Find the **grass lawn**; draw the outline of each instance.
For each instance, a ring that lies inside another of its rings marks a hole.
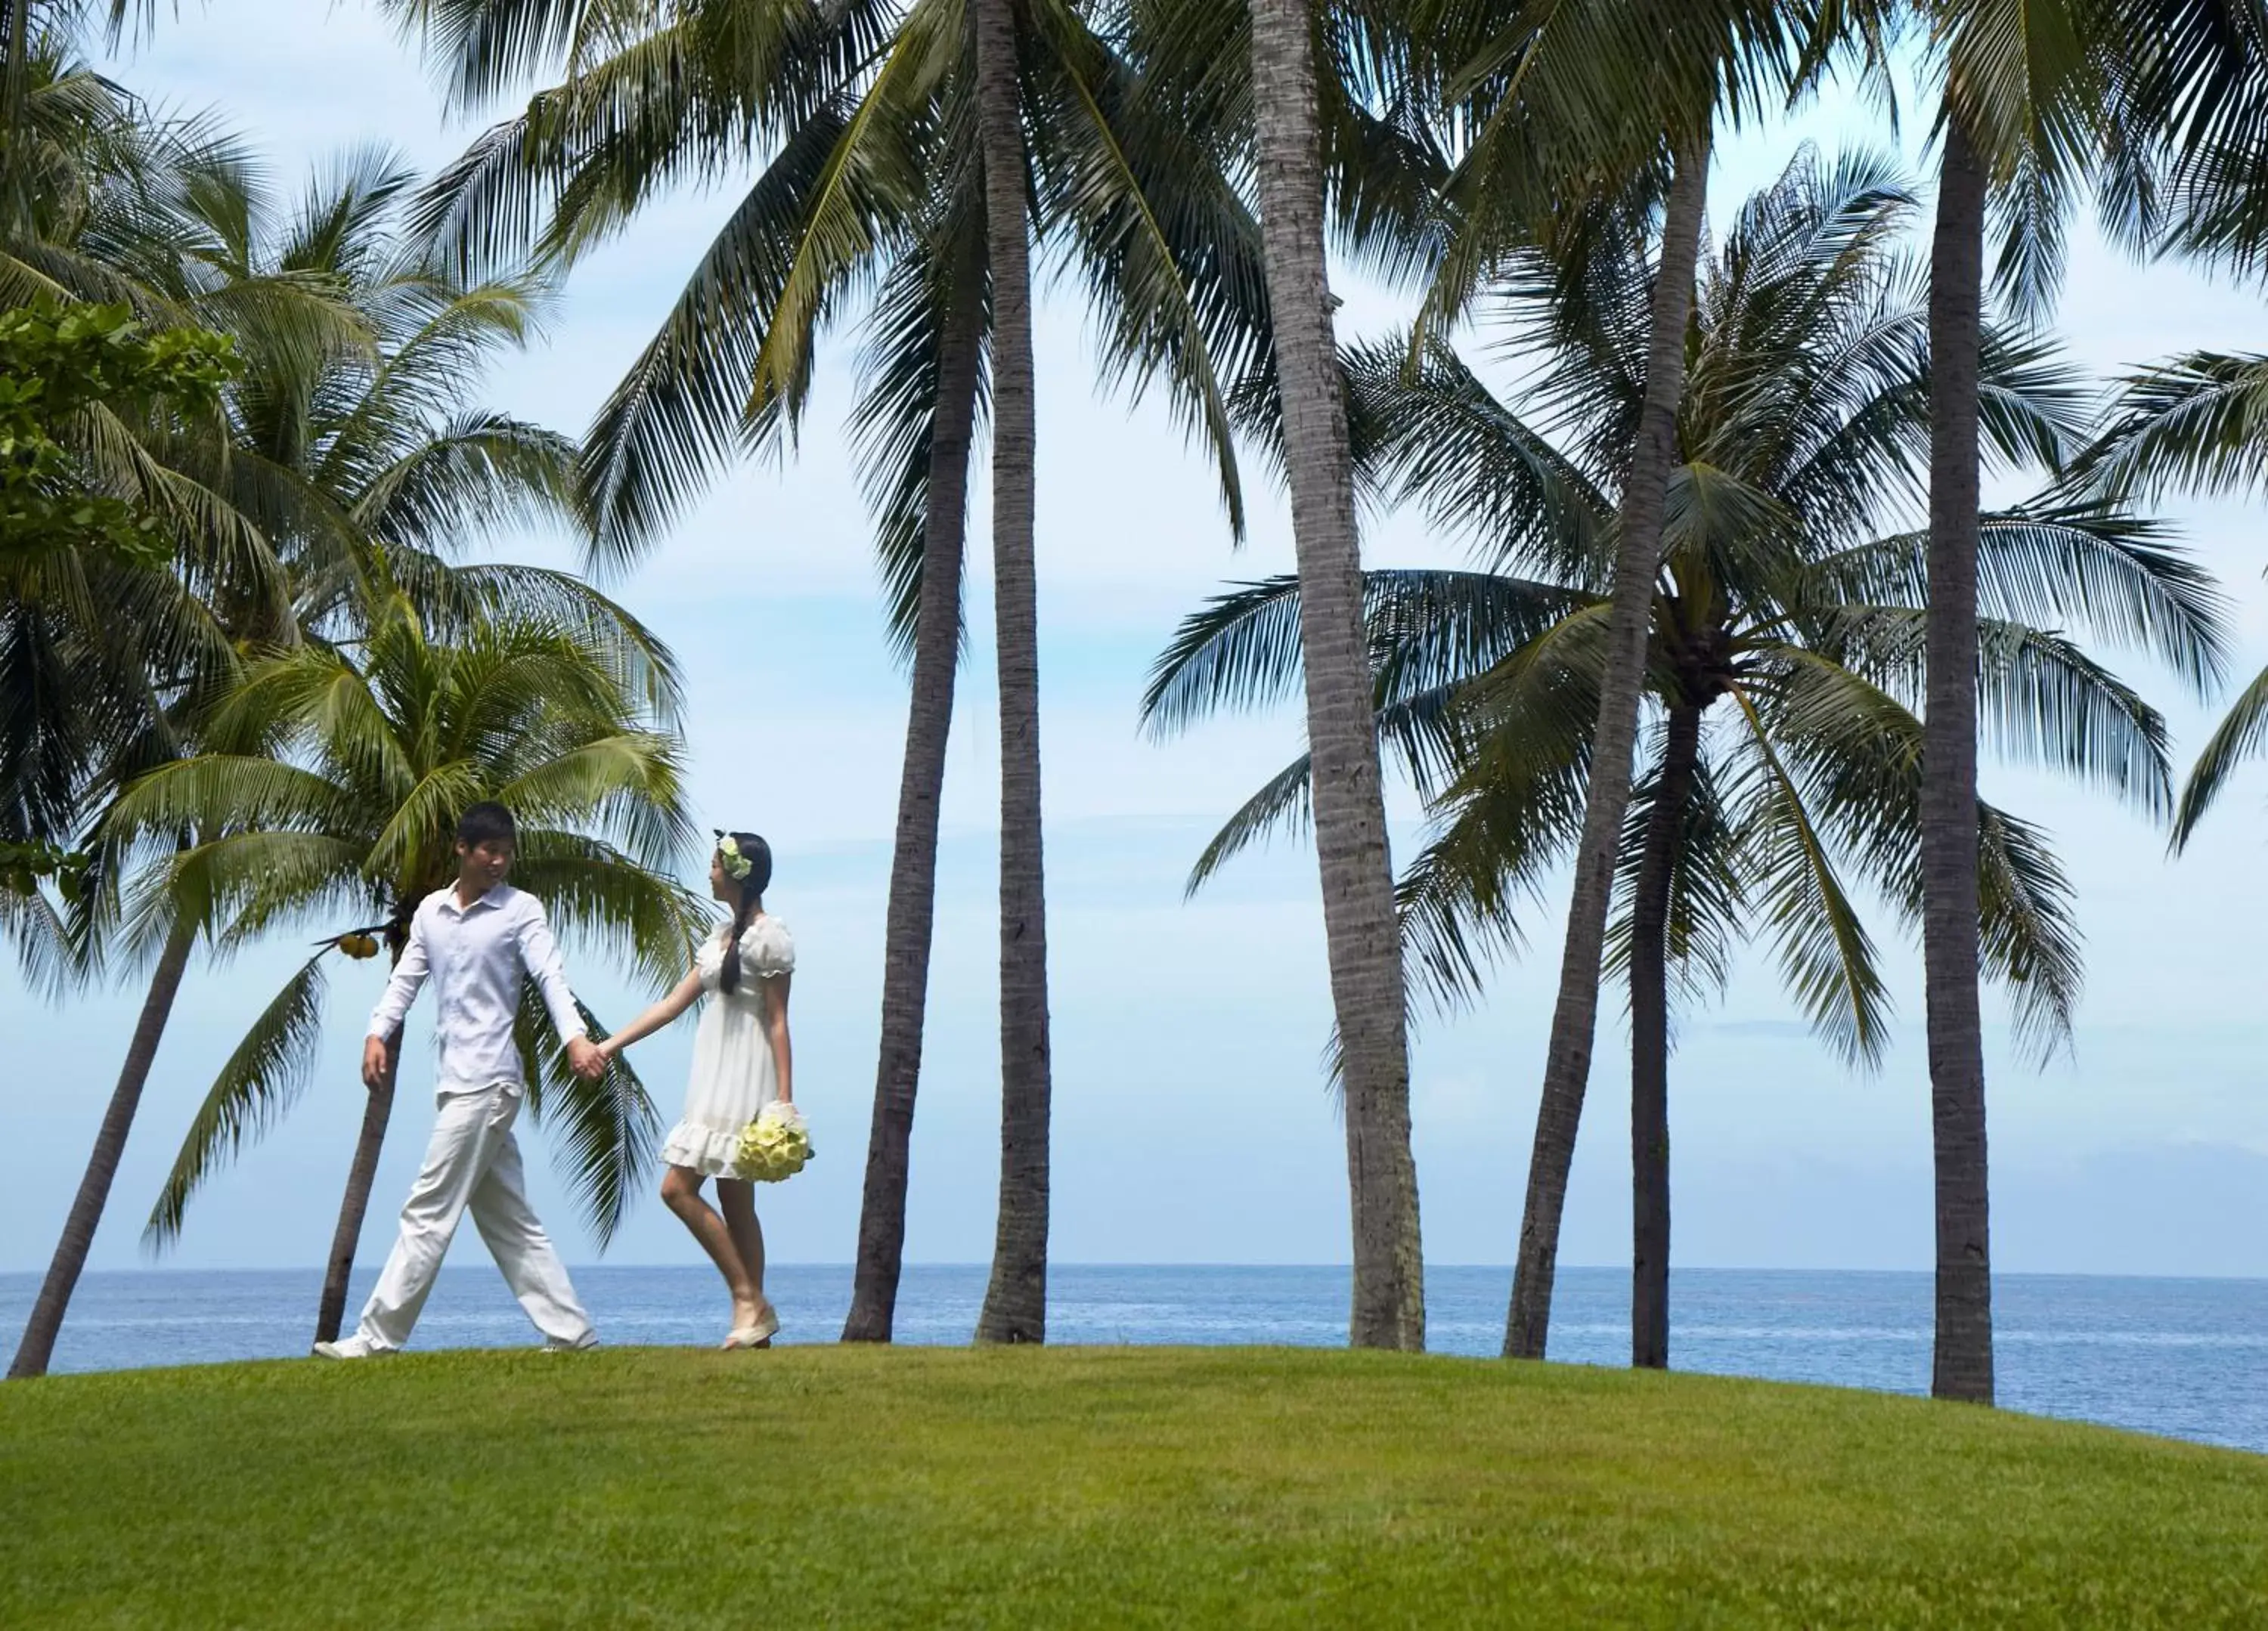
[[[1325,1351],[828,1349],[738,1355],[635,1348],[578,1355],[454,1352],[344,1366],[300,1362],[69,1377],[0,1385],[0,1627],[579,1627],[1323,1625],[2194,1627],[2268,1625],[2268,1458],[1915,1400],[1705,1378]]]

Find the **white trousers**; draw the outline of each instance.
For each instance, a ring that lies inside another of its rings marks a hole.
[[[522,1162],[512,1128],[524,1093],[517,1082],[443,1096],[425,1161],[401,1212],[400,1235],[359,1320],[358,1334],[372,1344],[395,1349],[406,1344],[465,1211],[468,1211],[512,1292],[537,1329],[554,1344],[581,1345],[592,1340],[593,1326],[571,1287],[564,1265],[526,1199]]]

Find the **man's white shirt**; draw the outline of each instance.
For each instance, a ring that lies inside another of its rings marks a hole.
[[[399,1031],[429,972],[436,982],[439,1094],[475,1091],[501,1082],[521,1083],[524,1074],[513,1035],[525,975],[538,985],[563,1045],[585,1034],[548,919],[534,896],[501,884],[467,907],[460,904],[453,885],[426,898],[412,918],[408,943],[371,1020],[370,1035],[389,1041]]]

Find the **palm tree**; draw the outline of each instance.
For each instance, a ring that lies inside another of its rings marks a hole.
[[[1597,211],[1659,213],[1660,270],[1651,290],[1647,392],[1643,421],[1618,484],[1620,554],[1597,728],[1534,1143],[1504,1349],[1508,1357],[1542,1357],[1548,1331],[1561,1218],[1589,1068],[1615,862],[1630,793],[1653,580],[1659,562],[1714,125],[1720,101],[1733,113],[1791,87],[1804,32],[1821,21],[1805,8],[1758,0],[1631,5],[1622,0],[1410,0],[1443,64],[1441,91],[1452,126],[1469,134],[1444,194],[1447,240],[1426,295],[1415,345],[1459,318],[1491,270],[1534,244],[1553,245]]]
[[[401,952],[416,906],[452,876],[453,818],[470,802],[494,797],[514,808],[523,820],[514,881],[541,899],[566,937],[582,938],[658,985],[675,978],[698,931],[699,907],[670,877],[692,846],[674,739],[659,731],[635,655],[593,641],[587,624],[544,608],[501,611],[438,639],[406,594],[375,607],[368,634],[353,649],[310,643],[257,662],[207,727],[204,751],[151,773],[127,790],[107,819],[114,843],[150,842],[184,830],[202,834],[164,870],[158,903],[192,901],[224,953],[292,922],[341,920],[255,1021],[220,1072],[188,1132],[148,1224],[151,1241],[162,1247],[179,1234],[190,1198],[217,1167],[272,1126],[304,1092],[319,1050],[328,958]],[[523,1008],[523,1047],[530,1054],[531,1106],[563,1119],[571,1170],[603,1244],[650,1162],[656,1120],[640,1084],[618,1064],[595,1086],[539,1066],[559,1052],[540,1003]],[[391,1077],[371,1092],[325,1279],[317,1341],[334,1339],[394,1094]]]
[[[1712,988],[1741,939],[1764,933],[1812,1024],[1853,1061],[1879,1055],[1887,1007],[1875,951],[1845,884],[1853,868],[1911,922],[1918,914],[1917,667],[1926,586],[1923,537],[1876,533],[1918,507],[1928,360],[1914,270],[1890,247],[1911,205],[1883,165],[1860,158],[1825,172],[1808,155],[1744,208],[1701,285],[1649,637],[1650,760],[1616,857],[1628,895],[1606,938],[1629,988],[1632,1024],[1633,1363],[1668,1362],[1668,1042],[1673,968],[1689,993]],[[1580,840],[1586,770],[1595,752],[1614,554],[1613,477],[1628,461],[1646,379],[1646,245],[1628,234],[1571,268],[1533,256],[1499,291],[1514,334],[1535,335],[1524,406],[1499,401],[1446,346],[1431,344],[1412,382],[1401,342],[1355,353],[1356,445],[1375,488],[1477,538],[1482,570],[1370,573],[1367,630],[1379,729],[1436,812],[1437,833],[1400,885],[1411,975],[1443,1001],[1476,995],[1490,954],[1519,943],[1519,911]],[[2105,640],[2157,654],[2199,687],[2220,671],[2223,608],[2202,574],[2110,507],[2071,505],[1996,515],[1985,525],[1986,693],[2001,742],[2161,814],[2170,804],[2159,716],[2049,625],[2075,619]],[[1986,861],[1982,940],[2028,1031],[2045,1045],[2067,1033],[2080,968],[2066,885],[2035,828],[1982,803],[1975,814]],[[1282,694],[1297,674],[1297,580],[1284,577],[1224,596],[1185,624],[1155,674],[1145,714],[1159,728]],[[2054,452],[2075,436],[2076,382],[2043,348],[1995,334],[1987,352],[1992,434],[2011,459]],[[1193,887],[1239,849],[1310,808],[1311,766],[1299,760],[1236,814],[1199,862]]]
[[[228,636],[213,621],[222,603],[260,617],[268,633],[289,621],[277,567],[260,532],[176,465],[181,445],[208,446],[217,426],[139,417],[98,401],[70,425],[71,452],[96,486],[161,521],[175,557],[163,571],[146,570],[100,551],[9,551],[0,564],[0,835],[22,843],[69,842],[78,835],[102,766],[165,750],[161,702],[188,683],[212,683],[228,666]],[[228,139],[199,122],[160,120],[89,69],[55,17],[20,8],[11,18],[26,55],[9,67],[5,90],[17,127],[0,148],[0,307],[91,301],[125,305],[150,328],[242,327],[169,298],[167,257],[178,261],[180,201],[202,186],[228,184],[240,156]],[[41,25],[27,41],[19,37],[26,20]]]
[[[168,527],[177,548],[166,570],[121,561],[104,550],[44,551],[7,564],[0,615],[0,783],[7,790],[0,831],[36,857],[22,888],[0,898],[0,930],[14,942],[29,977],[55,998],[93,982],[109,954],[116,875],[101,856],[81,849],[85,819],[124,778],[178,752],[187,718],[236,668],[220,605],[276,613],[280,571],[263,547],[236,554],[196,528]],[[155,971],[88,1162],[8,1373],[11,1378],[43,1374],[107,1199],[148,1073],[195,944],[195,924],[161,925]],[[119,489],[148,501],[153,487],[173,488],[174,474],[148,462]],[[110,444],[110,467],[146,459],[138,440]],[[89,415],[137,433],[110,407]],[[162,500],[149,508],[163,515],[173,507]]]
[[[1555,1004],[1504,1348],[1506,1357],[1541,1358],[1546,1344],[1559,1227],[1595,1028],[1598,988],[1614,858],[1628,804],[1652,584],[1663,551],[1663,529],[1708,169],[1709,141],[1705,132],[1676,139],[1671,185],[1664,203],[1660,257],[1651,296],[1651,340],[1641,422],[1621,494],[1620,547],[1607,636],[1610,660],[1600,688],[1597,738],[1590,763],[1583,840],[1578,845],[1558,997]]]
[[[976,1332],[979,1341],[1038,1342],[1044,1340],[1049,1193],[1049,1124],[1052,1084],[1047,990],[1035,530],[1036,422],[1032,350],[1027,150],[1019,63],[1019,18],[1013,0],[971,0],[975,72],[992,309],[992,504],[1002,782],[1000,873],[1002,1120],[1002,1164],[992,1269]]]
[[[77,845],[89,814],[125,779],[179,751],[184,719],[234,672],[233,636],[288,637],[292,625],[283,570],[261,531],[182,465],[210,464],[217,423],[168,422],[102,402],[78,416],[77,455],[97,481],[136,511],[161,521],[174,556],[165,570],[122,561],[105,551],[11,552],[0,600],[0,840],[40,850]],[[234,147],[200,125],[148,120],[140,106],[76,59],[63,7],[27,38],[30,9],[13,11],[5,91],[7,137],[0,161],[0,289],[18,300],[122,299],[146,318],[170,326],[201,320],[165,286],[180,201],[234,174]],[[42,1374],[99,1220],[153,1054],[195,942],[193,924],[166,928],[155,976],[85,1174],[9,1374]],[[101,866],[71,868],[76,888],[11,891],[0,918],[33,977],[56,995],[99,973],[116,878]],[[248,290],[228,326],[276,314],[280,305]]]
[[[1105,371],[1141,385],[1160,375],[1216,453],[1233,519],[1241,518],[1229,421],[1230,388],[1262,358],[1250,220],[1206,153],[1138,97],[1124,62],[1068,0],[1020,0],[1003,11],[926,0],[816,10],[786,0],[713,0],[597,22],[577,1],[395,0],[469,99],[493,96],[514,77],[563,64],[568,77],[477,143],[432,202],[432,217],[472,259],[534,242],[563,263],[616,229],[671,180],[736,174],[770,153],[663,328],[603,410],[588,439],[582,485],[600,560],[619,564],[646,549],[711,475],[741,451],[772,446],[804,410],[820,336],[872,290],[865,385],[855,415],[899,640],[911,645],[913,683],[886,939],[882,1032],[849,1340],[888,1339],[899,1274],[933,910],[937,819],[957,656],[967,463],[982,402],[988,336],[996,394],[1017,349],[1007,184],[1027,189],[1026,228],[1078,272],[1105,315]],[[1027,442],[999,415],[995,445],[1003,702],[1003,1235],[987,1334],[1038,1336],[1043,1330],[1047,1064],[1035,641],[1026,631]],[[1005,26],[1023,61],[1012,85],[997,47]],[[984,144],[1016,134],[1013,174]]]
[[[1378,746],[1369,702],[1361,616],[1361,569],[1343,382],[1338,368],[1324,239],[1326,199],[1314,55],[1317,21],[1313,0],[1252,0],[1251,44],[1258,189],[1300,589],[1299,606],[1318,852],[1345,1110],[1353,1235],[1353,1283],[1350,1339],[1355,1346],[1422,1349],[1425,1335],[1423,1266],[1416,1173],[1410,1144],[1409,1068],[1401,962]]]
[[[1936,1194],[1935,1311],[1932,1391],[1935,1396],[1991,1404],[1994,1396],[1985,1091],[1978,986],[1977,790],[1977,552],[1980,479],[1978,362],[1984,330],[1987,219],[1997,192],[2006,231],[1993,279],[2000,294],[2034,313],[2050,298],[2059,268],[2063,219],[2073,194],[2098,171],[2118,82],[2114,0],[1933,0],[1925,8],[1942,51],[1941,151],[1930,272],[1932,375],[1931,592],[1923,803],[1924,939]]]
[[[492,357],[534,333],[544,291],[524,276],[472,283],[448,272],[402,227],[413,174],[380,151],[352,154],[312,181],[296,212],[267,206],[265,180],[225,142],[192,146],[198,165],[144,190],[158,198],[167,243],[119,251],[151,308],[210,321],[237,339],[245,372],[226,396],[222,437],[159,448],[161,487],[221,559],[283,557],[252,589],[194,576],[193,633],[212,654],[163,687],[173,702],[89,797],[194,748],[197,716],[235,672],[234,644],[353,642],[366,629],[371,607],[401,591],[450,632],[508,605],[552,614],[618,657],[670,717],[677,685],[666,657],[634,620],[566,575],[509,565],[453,565],[465,545],[518,524],[572,517],[573,442],[468,402]],[[17,1363],[42,1370],[101,1213],[120,1151],[203,923],[193,909],[166,915],[144,912],[140,944],[158,948],[151,986],[94,1154]],[[342,1299],[355,1236],[346,1235],[328,1304]],[[391,1099],[383,1093],[371,1106],[372,1160]]]
[[[508,565],[453,563],[468,543],[528,522],[573,525],[576,444],[556,433],[470,404],[470,394],[493,358],[539,332],[546,287],[525,274],[464,278],[406,220],[416,175],[382,149],[349,154],[313,180],[297,213],[272,224],[233,208],[214,213],[202,254],[217,286],[301,278],[335,289],[367,327],[369,344],[316,352],[313,367],[297,346],[257,356],[239,395],[230,468],[250,490],[241,501],[308,545],[297,560],[298,620],[319,640],[352,643],[365,634],[374,610],[397,616],[390,600],[405,595],[444,638],[482,637],[488,620],[530,616],[591,648],[666,730],[674,727],[678,685],[666,653],[629,613],[564,574]],[[316,1341],[336,1337],[367,1194],[392,1108],[392,1082],[372,1092],[327,1270]],[[442,879],[403,898],[407,912]],[[634,1147],[617,1157],[633,1170],[642,1157]],[[395,880],[404,891],[423,879],[404,872]]]
[[[2060,272],[2065,215],[2081,184],[2099,180],[2114,237],[2246,261],[2266,241],[2268,182],[2259,161],[2262,68],[2268,65],[2268,28],[2251,0],[1930,0],[1922,6],[1942,69],[1940,173],[1932,258],[1933,377],[1932,683],[1925,872],[1930,902],[1926,937],[1936,1178],[1937,1288],[1933,1392],[1988,1404],[1993,1397],[1985,1102],[1972,921],[1977,869],[1967,812],[1975,786],[1975,567],[1978,503],[1976,356],[1983,319],[1988,216],[1997,211],[2003,236],[1992,276],[1997,292],[2031,313],[2043,309]],[[1878,67],[1887,28],[1905,8],[1871,0],[1840,11]]]

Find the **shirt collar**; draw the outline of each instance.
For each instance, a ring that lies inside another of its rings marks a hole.
[[[500,883],[467,906],[461,903],[453,881],[442,891],[442,909],[463,917],[484,907],[500,907],[505,904],[511,887],[508,884]]]

